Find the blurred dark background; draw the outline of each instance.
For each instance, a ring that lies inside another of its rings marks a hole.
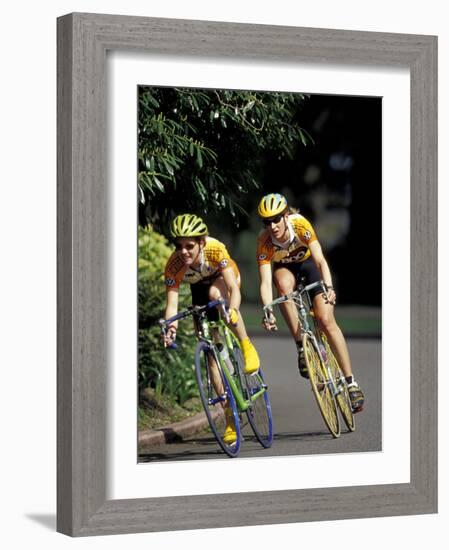
[[[260,192],[241,196],[241,203],[250,217],[241,217],[239,228],[225,216],[207,220],[212,234],[227,244],[242,273],[242,293],[245,302],[259,303],[256,255],[256,237],[262,227],[256,213],[259,200],[265,193],[280,192],[286,196],[291,206],[296,207],[313,224],[331,269],[340,304],[381,306],[382,209],[382,159],[381,155],[382,109],[381,98],[325,95],[310,95],[297,114],[301,125],[312,137],[314,143],[299,147],[292,159],[280,158],[266,154],[260,168]]]

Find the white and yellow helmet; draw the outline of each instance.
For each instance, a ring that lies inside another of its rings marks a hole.
[[[195,237],[205,236],[208,235],[208,228],[201,218],[193,214],[183,214],[176,216],[171,225],[171,235],[176,238]]]
[[[287,210],[288,206],[286,198],[282,195],[277,193],[272,193],[263,197],[260,202],[258,208],[258,213],[261,218],[270,218],[282,214]]]

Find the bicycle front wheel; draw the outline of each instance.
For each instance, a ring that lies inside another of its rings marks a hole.
[[[336,400],[344,421],[349,431],[353,432],[355,429],[355,420],[353,415],[351,402],[346,380],[341,370],[338,362],[330,347],[327,338],[323,332],[321,336],[323,342],[326,350],[329,366],[333,375],[338,393],[336,395]]]
[[[232,351],[234,368],[240,373],[243,380],[242,387],[243,395],[245,400],[251,402],[246,412],[247,418],[254,434],[259,442],[264,448],[268,448],[272,445],[273,439],[273,427],[271,407],[267,389],[261,369],[256,374],[246,375],[243,373],[244,365],[244,361],[242,353],[239,347],[235,346]]]
[[[230,457],[235,457],[239,454],[241,442],[241,434],[238,411],[233,395],[222,369],[209,345],[204,342],[199,342],[196,349],[195,358],[195,371],[201,399],[210,428],[222,450]]]
[[[314,344],[314,341],[309,333],[305,333],[302,341],[305,359],[309,374],[310,383],[318,406],[324,421],[326,425],[333,437],[338,438],[340,434],[340,424],[338,416],[336,402],[333,394],[332,385],[329,380],[325,364],[322,361],[319,353]]]

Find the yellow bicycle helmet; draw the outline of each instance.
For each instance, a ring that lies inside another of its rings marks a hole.
[[[195,215],[191,214],[183,214],[177,216],[173,221],[171,225],[171,233],[173,237],[177,238],[206,236],[208,233],[208,229],[206,225],[201,218]]]
[[[258,208],[258,213],[260,217],[265,218],[270,218],[277,215],[282,214],[287,210],[288,206],[287,202],[284,196],[280,194],[271,193],[263,197],[260,202]]]

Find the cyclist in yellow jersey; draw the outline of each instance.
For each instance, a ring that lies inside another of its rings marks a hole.
[[[245,363],[245,374],[253,374],[259,369],[260,361],[256,350],[247,335],[245,326],[239,310],[241,301],[240,284],[240,274],[237,266],[230,256],[224,244],[208,235],[208,228],[200,217],[190,214],[184,214],[176,217],[172,222],[171,233],[175,240],[176,249],[168,259],[165,270],[166,302],[165,319],[172,317],[178,312],[178,293],[180,284],[185,281],[191,285],[192,303],[196,305],[203,305],[212,300],[225,299],[229,305],[229,319],[226,320],[240,341]],[[229,444],[236,440],[236,433],[232,418],[232,413],[225,405],[227,425],[224,437],[225,442]],[[165,346],[173,343],[176,337],[177,322],[173,322],[168,328],[164,341]],[[218,310],[208,311],[208,317],[213,320],[218,318]],[[218,393],[223,394],[223,388],[216,387]],[[217,375],[217,385],[222,384]]]
[[[280,295],[288,294],[294,290],[300,278],[305,277],[307,284],[322,280],[327,288],[328,302],[324,298],[322,289],[317,289],[312,295],[315,315],[327,337],[346,378],[354,412],[362,411],[365,396],[353,376],[349,354],[345,339],[334,317],[334,307],[336,296],[332,283],[331,273],[312,225],[305,217],[290,210],[285,197],[279,194],[269,194],[260,201],[258,211],[265,228],[258,236],[257,247],[257,260],[259,268],[261,300],[264,306],[273,301],[272,281]],[[281,311],[298,348],[298,363],[300,374],[304,377],[308,377],[301,342],[301,329],[296,307],[291,303],[281,304]],[[276,318],[271,310],[269,320],[263,319],[263,327],[268,330],[276,330]]]

